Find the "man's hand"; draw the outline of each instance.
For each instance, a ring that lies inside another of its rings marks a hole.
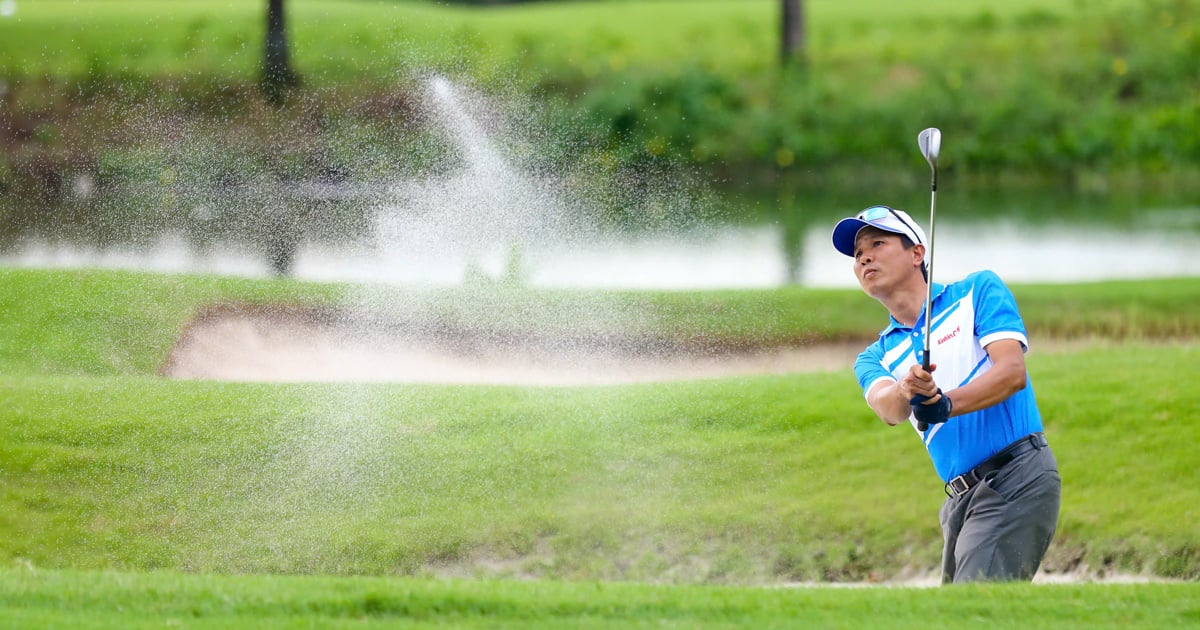
[[[939,393],[938,386],[931,375],[937,368],[936,364],[931,365],[927,372],[920,364],[914,364],[904,376],[897,383],[900,395],[906,400],[910,401],[917,396],[923,396],[925,400],[933,398]]]
[[[931,374],[938,368],[934,363],[926,371],[921,364],[914,364],[898,384],[901,393],[908,401],[913,415],[918,421],[918,430],[925,431],[929,424],[943,423],[949,418],[952,408],[950,400],[937,385]]]
[[[939,388],[933,397],[918,394],[913,396],[909,401],[915,418],[921,423],[925,425],[945,423],[949,418],[952,411],[952,400]]]

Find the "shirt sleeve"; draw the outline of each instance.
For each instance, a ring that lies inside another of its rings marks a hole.
[[[980,271],[978,275],[975,288],[975,334],[983,348],[1000,339],[1013,339],[1019,341],[1024,349],[1028,350],[1028,341],[1025,327],[1018,310],[1015,298],[1009,289],[993,271]]]
[[[854,370],[859,383],[865,397],[873,386],[881,380],[895,380],[891,373],[887,371],[883,364],[883,350],[881,341],[877,341],[859,354],[854,365]]]

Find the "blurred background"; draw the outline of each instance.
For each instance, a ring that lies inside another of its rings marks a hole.
[[[918,131],[933,125],[943,130],[938,199],[938,271],[946,281],[986,266],[1011,281],[1034,282],[1200,275],[1200,261],[1184,254],[1200,243],[1200,2],[1193,0],[1019,0],[1003,3],[955,0],[606,0],[497,3],[402,0],[0,0],[0,265],[49,267],[83,266],[432,285],[501,281],[548,287],[688,288],[855,285],[848,262],[827,243],[833,222],[871,204],[892,204],[927,222],[930,172],[915,143]]]

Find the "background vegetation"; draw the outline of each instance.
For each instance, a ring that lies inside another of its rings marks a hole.
[[[502,97],[503,107],[540,114],[534,164],[600,175],[657,168],[691,172],[732,185],[768,181],[853,185],[911,170],[913,130],[937,124],[955,139],[944,166],[961,181],[1064,181],[1081,188],[1116,186],[1194,187],[1200,154],[1194,70],[1200,63],[1199,4],[1193,0],[1015,2],[986,6],[949,2],[807,1],[810,47],[807,66],[777,68],[777,1],[544,3],[483,9],[412,2],[288,2],[293,59],[304,82],[281,111],[267,106],[256,89],[265,19],[259,3],[188,2],[166,10],[158,2],[21,2],[13,15],[0,19],[0,78],[3,82],[1,187],[28,191],[63,190],[80,171],[102,182],[169,171],[158,166],[192,150],[196,160],[223,162],[215,171],[239,176],[368,178],[436,167],[442,153],[424,135],[417,80],[438,71]]]

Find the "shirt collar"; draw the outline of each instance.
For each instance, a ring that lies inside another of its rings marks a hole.
[[[881,336],[884,336],[897,329],[910,330],[913,328],[904,325],[897,321],[894,317],[889,314],[889,326],[881,332]],[[932,285],[932,296],[934,300],[940,297],[946,288],[945,284],[934,282]],[[922,305],[922,314],[924,311],[924,305]],[[919,313],[918,322],[921,321]]]

